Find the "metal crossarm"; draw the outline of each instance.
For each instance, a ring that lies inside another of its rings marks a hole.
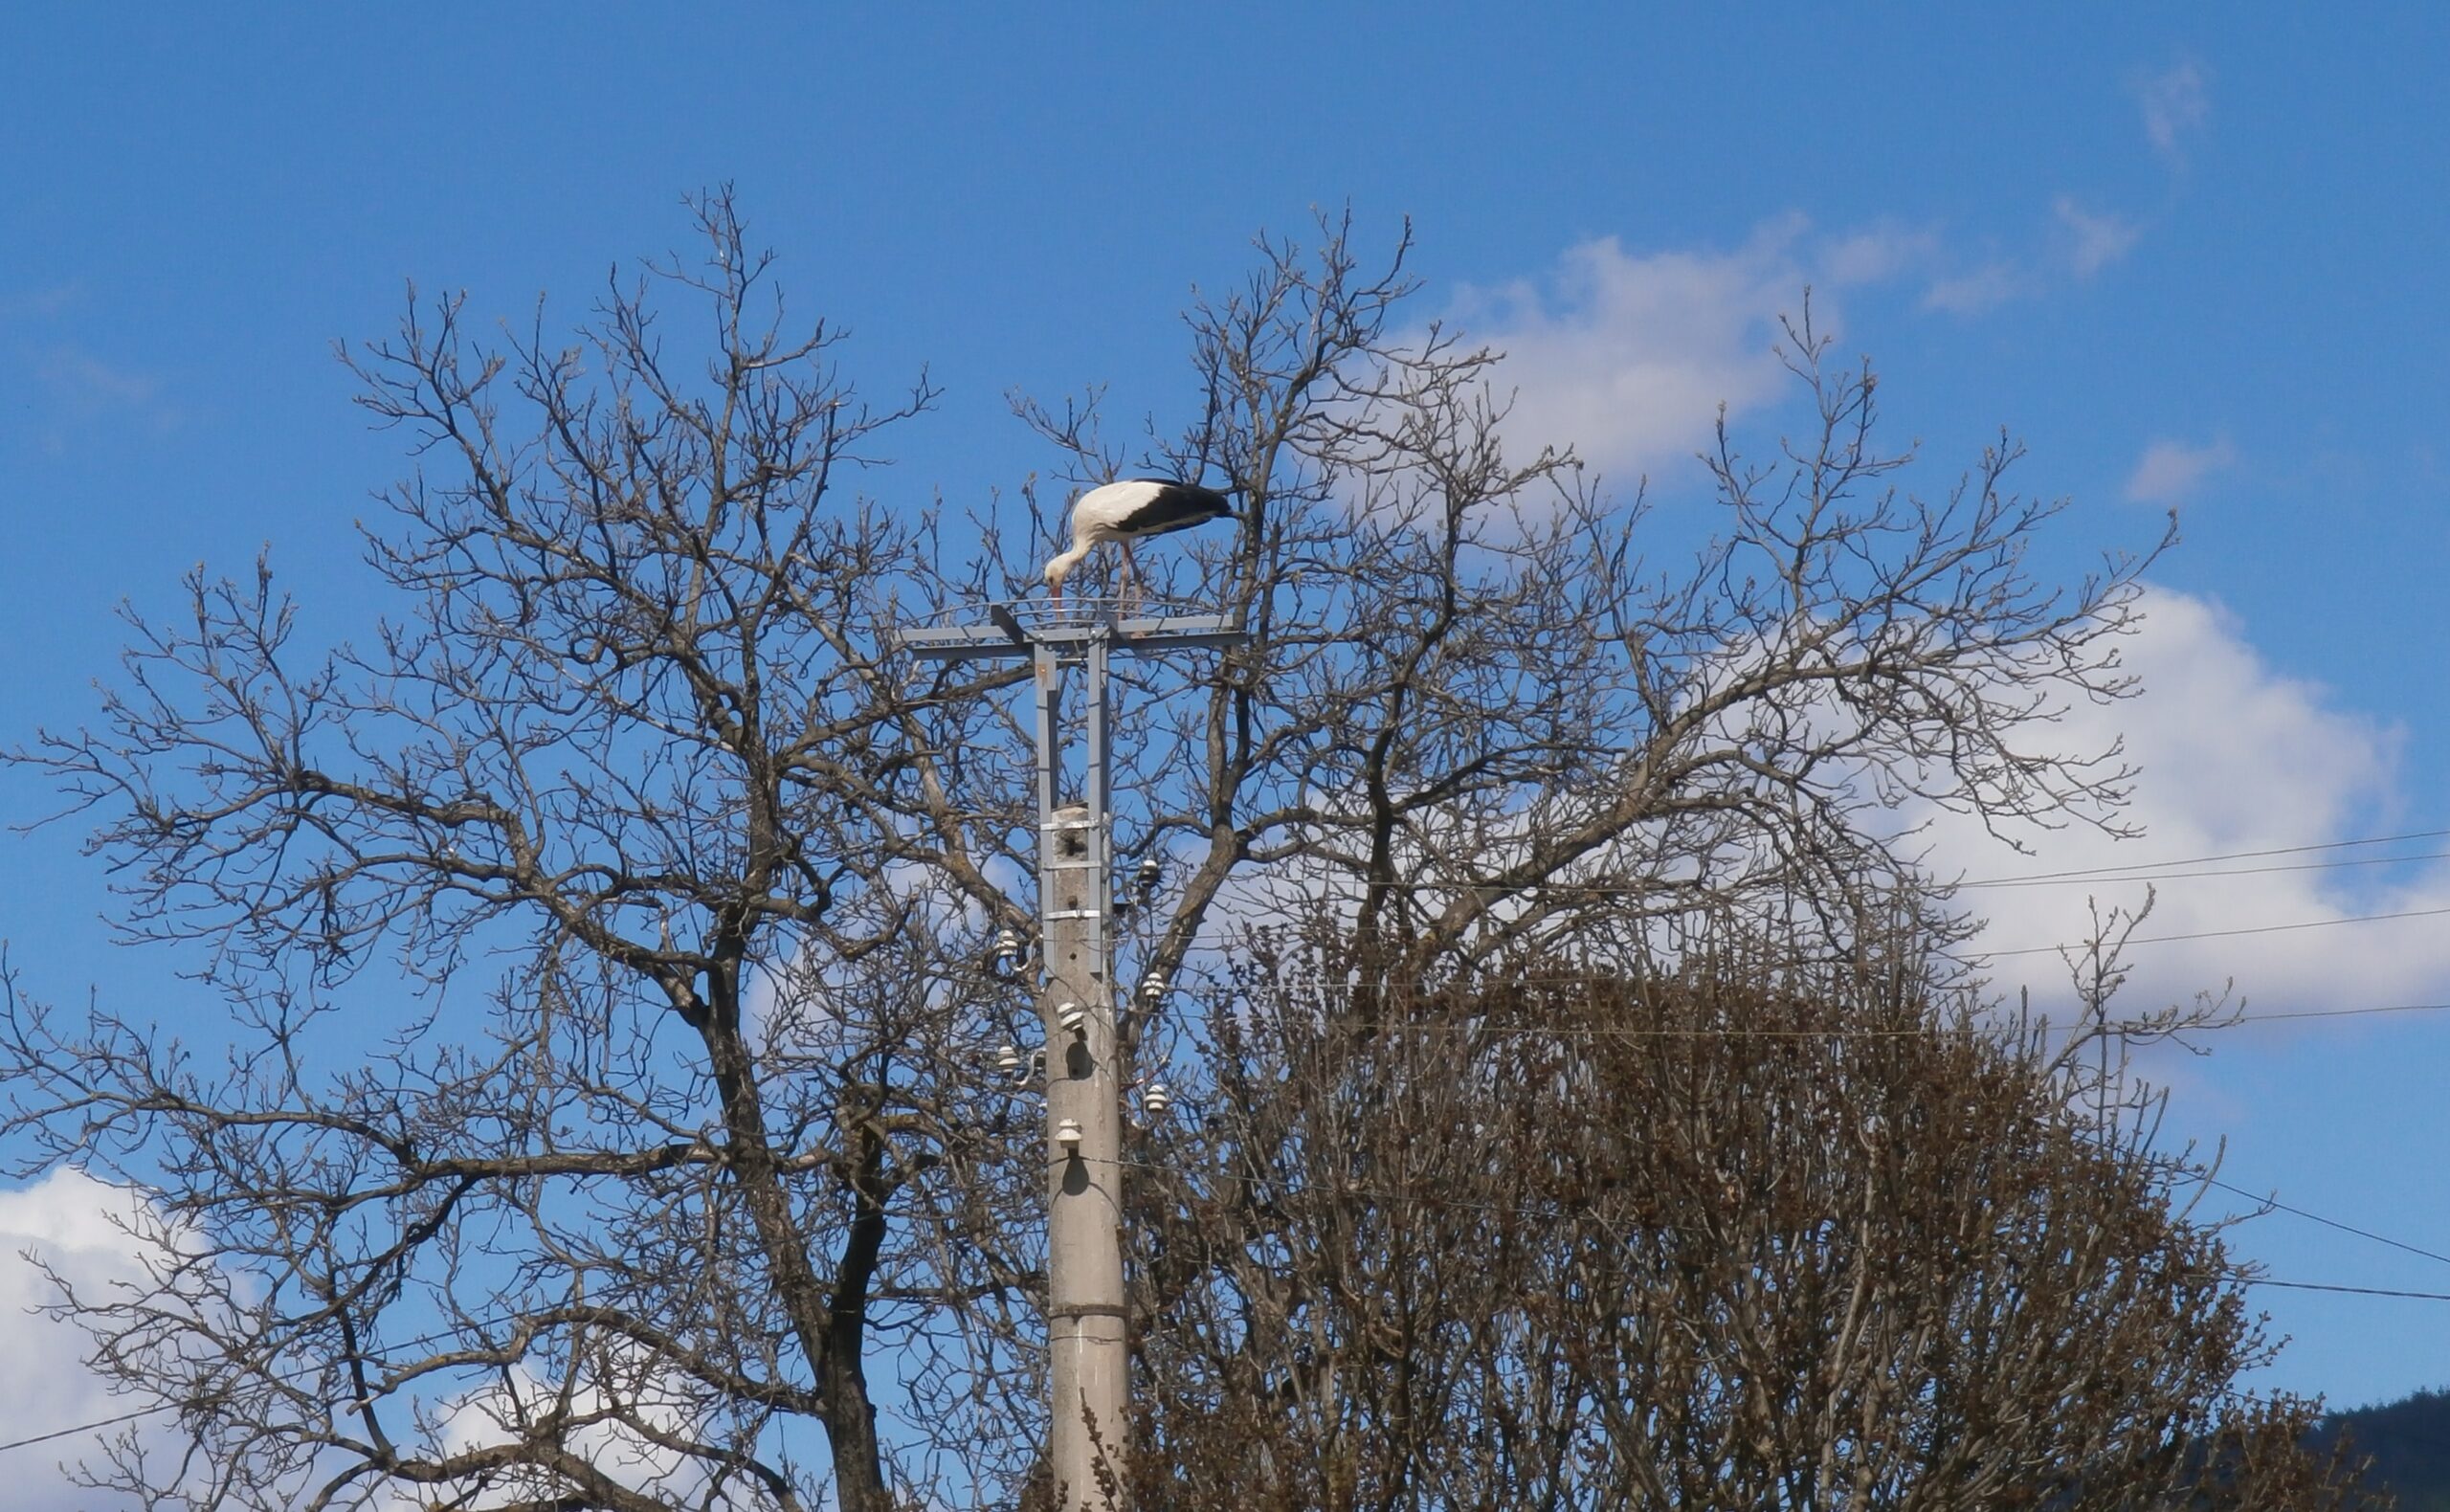
[[[1248,634],[1221,614],[1103,619],[1083,623],[1023,624],[1005,605],[990,607],[990,623],[913,628],[899,633],[899,644],[924,659],[947,662],[1031,656],[1036,647],[1055,648],[1065,661],[1080,660],[1092,641],[1104,638],[1115,654],[1145,656],[1190,649],[1218,649],[1242,644]]]

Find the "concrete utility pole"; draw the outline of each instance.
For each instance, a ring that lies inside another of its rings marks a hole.
[[[1052,1479],[1064,1497],[1058,1512],[1116,1512],[1118,1504],[1100,1491],[1100,1469],[1119,1483],[1126,1464],[1128,1426],[1126,1305],[1121,1239],[1122,1075],[1112,945],[1106,925],[1112,898],[1107,667],[1111,656],[1239,644],[1246,636],[1218,615],[1118,619],[1111,602],[1077,601],[1067,611],[1037,604],[991,605],[990,623],[913,630],[900,637],[916,655],[930,660],[1029,659],[1033,662],[1039,834],[1040,1011],[1045,1032],[1049,1211],[1047,1240]],[[1074,666],[1082,671],[1085,749],[1078,801],[1065,801],[1064,671]]]

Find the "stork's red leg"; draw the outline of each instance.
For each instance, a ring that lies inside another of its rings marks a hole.
[[[1139,596],[1141,580],[1128,540],[1119,541],[1125,568],[1124,577],[1125,588],[1124,604],[1126,613],[1134,607],[1133,601]]]

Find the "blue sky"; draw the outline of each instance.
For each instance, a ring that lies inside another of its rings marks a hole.
[[[2135,656],[2152,691],[2108,717],[2147,761],[2146,838],[2112,853],[2047,840],[2035,863],[1944,835],[1975,875],[2221,854],[2450,828],[2440,574],[2450,553],[2445,162],[2450,21],[2434,8],[2103,7],[2015,16],[1959,9],[1748,7],[1740,17],[1416,5],[1045,9],[590,8],[222,11],[206,19],[70,7],[0,20],[0,496],[13,538],[0,564],[0,702],[11,730],[81,719],[121,638],[114,604],[166,607],[191,563],[240,571],[265,543],[320,631],[358,623],[352,522],[403,465],[395,438],[366,430],[330,348],[387,330],[406,284],[462,289],[487,317],[575,319],[611,265],[679,241],[683,192],[729,180],[800,301],[851,326],[850,369],[886,392],[927,366],[947,401],[902,435],[888,488],[967,501],[1051,461],[1004,412],[1004,393],[1109,384],[1115,412],[1182,418],[1190,390],[1178,312],[1193,288],[1238,278],[1255,231],[1303,232],[1314,206],[1349,205],[1368,235],[1414,221],[1424,314],[1450,313],[1516,352],[1526,439],[1563,438],[1670,500],[1693,496],[1696,428],[1722,398],[1744,432],[1771,439],[1793,400],[1763,368],[1770,319],[1812,283],[1844,347],[1875,358],[1895,434],[1924,438],[1935,485],[2004,424],[2031,445],[2022,486],[2074,500],[2042,563],[2077,571],[2094,549],[2148,543],[2165,507],[2181,508],[2186,543],[2154,570],[2156,614]],[[2203,1058],[2163,1058],[2178,1130],[2229,1143],[2228,1179],[2326,1215],[2450,1254],[2450,1207],[2434,1174],[2449,1125],[2450,1012],[2232,1030]],[[2450,1001],[2450,921],[2437,917],[2150,946],[2135,990],[2180,995],[2233,974],[2258,1012]],[[48,996],[100,989],[185,1012],[163,960],[102,947],[100,871],[55,831],[1,840],[0,933]],[[2450,1382],[2450,1303],[2265,1290],[2257,1299],[2297,1342],[2259,1382],[2363,1401]],[[2450,870],[2417,863],[2163,886],[2161,925],[2176,933],[2450,904]],[[2279,1213],[2238,1230],[2236,1245],[2287,1279],[2450,1292],[2450,1267]],[[2082,890],[2002,894],[1993,938],[2004,948],[2059,939]],[[42,792],[0,786],[0,815],[38,812]]]

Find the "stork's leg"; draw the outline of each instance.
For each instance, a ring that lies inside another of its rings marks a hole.
[[[1124,566],[1124,581],[1123,609],[1125,613],[1134,612],[1141,589],[1141,578],[1127,539],[1119,543]]]

